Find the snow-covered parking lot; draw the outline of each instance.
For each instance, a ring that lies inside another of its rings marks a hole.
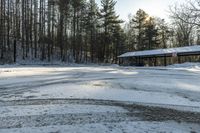
[[[54,132],[91,133],[97,132],[102,133],[110,132],[117,133],[147,132],[148,133],[162,132],[187,133],[196,133],[200,132],[200,67],[186,68],[181,68],[176,66],[167,68],[141,68],[129,67],[86,65],[75,65],[73,66],[0,66],[0,133],[19,132],[29,133]]]

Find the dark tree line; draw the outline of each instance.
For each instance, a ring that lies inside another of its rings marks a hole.
[[[155,49],[191,45],[200,42],[199,30],[194,30],[199,28],[199,0],[191,1],[183,6],[184,5],[176,5],[170,9],[172,24],[166,23],[164,19],[153,17],[141,9],[134,15],[130,15],[130,20],[125,24],[116,13],[115,10],[116,1],[112,0],[101,0],[101,6],[99,7],[94,0],[0,0],[0,63],[9,63],[24,60],[58,61],[69,62],[84,63],[88,62],[95,63],[118,63],[118,56],[124,52],[133,51]]]
[[[16,59],[21,60],[33,60],[52,61],[57,60],[69,62],[83,63],[84,62],[103,62],[116,63],[118,54],[122,52],[119,48],[124,43],[124,33],[120,24],[122,22],[116,14],[114,9],[116,2],[113,0],[102,0],[100,9],[97,5],[94,0],[19,0],[0,0],[0,57],[1,63],[6,63],[16,61]]]

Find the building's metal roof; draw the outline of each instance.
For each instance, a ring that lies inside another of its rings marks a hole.
[[[151,57],[158,56],[158,57],[162,56],[166,56],[181,55],[189,55],[200,54],[200,45],[196,45],[194,46],[180,47],[176,48],[160,49],[154,50],[138,51],[134,52],[130,52],[120,55],[119,58],[134,57]]]

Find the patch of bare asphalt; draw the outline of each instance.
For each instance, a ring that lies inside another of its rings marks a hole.
[[[40,105],[51,105],[70,104],[87,105],[112,106],[124,108],[128,112],[116,112],[90,113],[62,114],[44,115],[24,116],[0,117],[0,129],[12,128],[31,127],[38,127],[54,125],[71,125],[78,124],[103,123],[101,122],[110,123],[134,121],[155,121],[159,122],[170,121],[174,121],[180,123],[184,122],[185,123],[193,123],[200,124],[200,113],[188,112],[178,111],[173,109],[169,109],[160,107],[155,107],[136,104],[124,102],[114,101],[99,100],[89,99],[36,99],[34,100],[29,100],[11,101],[5,102],[1,101],[1,106],[17,106]]]

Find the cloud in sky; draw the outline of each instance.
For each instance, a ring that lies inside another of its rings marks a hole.
[[[185,1],[183,0],[116,0],[117,2],[116,8],[117,14],[119,14],[121,19],[126,20],[128,20],[128,14],[134,14],[136,13],[138,9],[142,9],[146,11],[149,15],[154,16],[160,17],[166,19],[168,19],[168,12],[169,6],[174,4],[178,2],[179,3]],[[102,0],[96,0],[96,1],[100,6],[100,1]]]

